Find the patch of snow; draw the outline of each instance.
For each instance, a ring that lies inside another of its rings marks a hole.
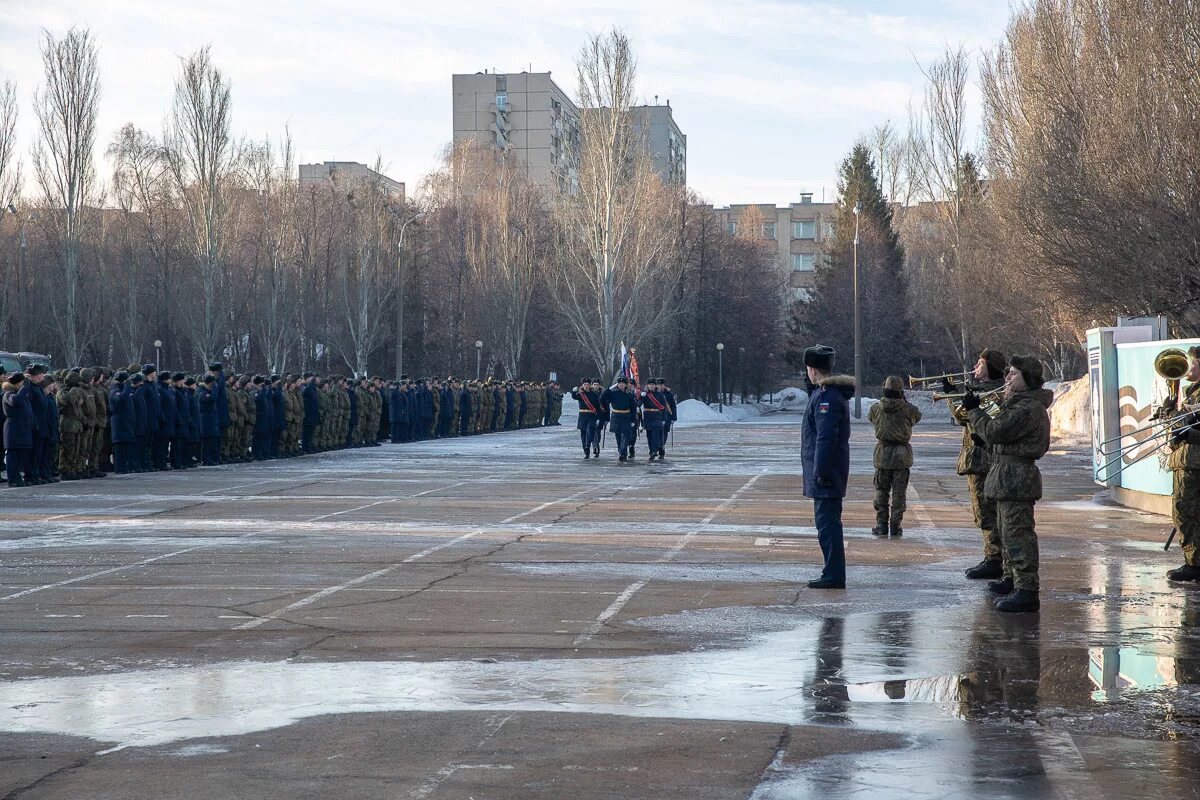
[[[1092,420],[1090,394],[1090,381],[1084,377],[1078,380],[1061,382],[1053,387],[1055,399],[1050,411],[1051,421],[1051,435],[1054,440],[1086,443],[1091,441],[1091,424]]]

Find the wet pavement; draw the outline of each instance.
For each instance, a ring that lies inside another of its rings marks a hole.
[[[881,541],[872,536],[870,432],[856,427],[847,520],[848,590],[818,593],[801,587],[820,570],[811,505],[800,496],[797,416],[775,415],[749,423],[681,428],[666,464],[581,461],[566,428],[366,450],[274,463],[92,481],[5,492],[7,523],[0,532],[0,798],[338,797],[343,798],[630,798],[1055,797],[1198,796],[1200,757],[1200,591],[1168,586],[1162,574],[1181,559],[1162,552],[1166,520],[1107,504],[1091,482],[1086,452],[1057,448],[1043,462],[1047,497],[1038,507],[1044,589],[1041,615],[999,615],[961,571],[981,558],[962,478],[952,474],[959,436],[948,425],[920,427],[904,538]]]

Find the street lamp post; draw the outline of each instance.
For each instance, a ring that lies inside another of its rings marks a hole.
[[[739,379],[741,391],[741,395],[740,400],[743,404],[747,402],[746,397],[746,384],[744,364],[744,359],[745,347],[738,347],[738,363]]]
[[[724,343],[717,343],[716,348],[718,355],[718,367],[719,389],[718,397],[719,407],[719,411],[723,412],[723,402],[724,398],[723,389],[723,357]]]
[[[767,379],[770,387],[769,403],[773,405],[773,384],[774,380],[773,373],[774,366],[773,365],[773,360],[774,356],[773,352],[768,352],[767,356],[768,362],[768,372]],[[761,402],[761,393],[759,398]]]
[[[477,353],[476,381],[480,380],[481,374],[481,355],[483,346],[483,342],[480,340],[475,340],[475,346]]]
[[[854,360],[855,400],[854,415],[856,419],[861,419],[862,375],[861,313],[860,304],[859,269],[858,258],[860,205],[857,201],[852,211],[855,218],[855,233],[853,241],[853,286],[854,300],[853,304],[854,316]]]
[[[405,233],[409,224],[415,222],[423,216],[423,212],[419,212],[402,224],[397,247],[397,275],[396,279],[397,289],[395,303],[395,338],[396,342],[395,359],[395,379],[399,380],[403,372],[403,345],[405,276],[403,264],[403,246]]]
[[[156,373],[160,368],[160,350],[162,345],[162,341],[156,339],[153,344],[156,350],[156,354],[155,365]]]

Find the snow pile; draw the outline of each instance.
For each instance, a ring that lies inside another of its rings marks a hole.
[[[804,389],[793,387],[788,387],[778,391],[774,395],[774,401],[784,409],[801,411],[807,408],[807,394]]]
[[[1060,382],[1053,387],[1055,399],[1050,411],[1051,421],[1051,435],[1056,440],[1090,441],[1092,418],[1089,378],[1082,378],[1077,380]]]
[[[734,406],[727,406],[724,414],[715,408],[710,407],[699,400],[693,399],[688,399],[677,404],[677,418],[679,424],[689,423],[694,424],[714,423],[734,421],[727,416]]]

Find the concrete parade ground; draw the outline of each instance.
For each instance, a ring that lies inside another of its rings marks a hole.
[[[874,538],[870,426],[855,426],[847,523],[848,588],[841,592],[804,589],[821,568],[810,502],[801,497],[798,413],[779,413],[744,422],[679,428],[665,464],[617,463],[610,440],[600,462],[582,460],[575,430],[565,427],[341,452],[261,464],[109,478],[6,491],[0,545],[0,798],[206,798],[630,798],[1065,798],[1194,797],[1200,788],[1200,590],[1167,584],[1163,573],[1183,560],[1162,550],[1169,521],[1107,504],[1092,481],[1086,450],[1056,447],[1041,463],[1047,495],[1038,507],[1043,589],[1041,614],[1001,615],[992,609],[984,584],[962,577],[983,556],[962,479],[953,473],[961,431],[946,424],[920,424],[914,436],[916,459],[903,538]]]

